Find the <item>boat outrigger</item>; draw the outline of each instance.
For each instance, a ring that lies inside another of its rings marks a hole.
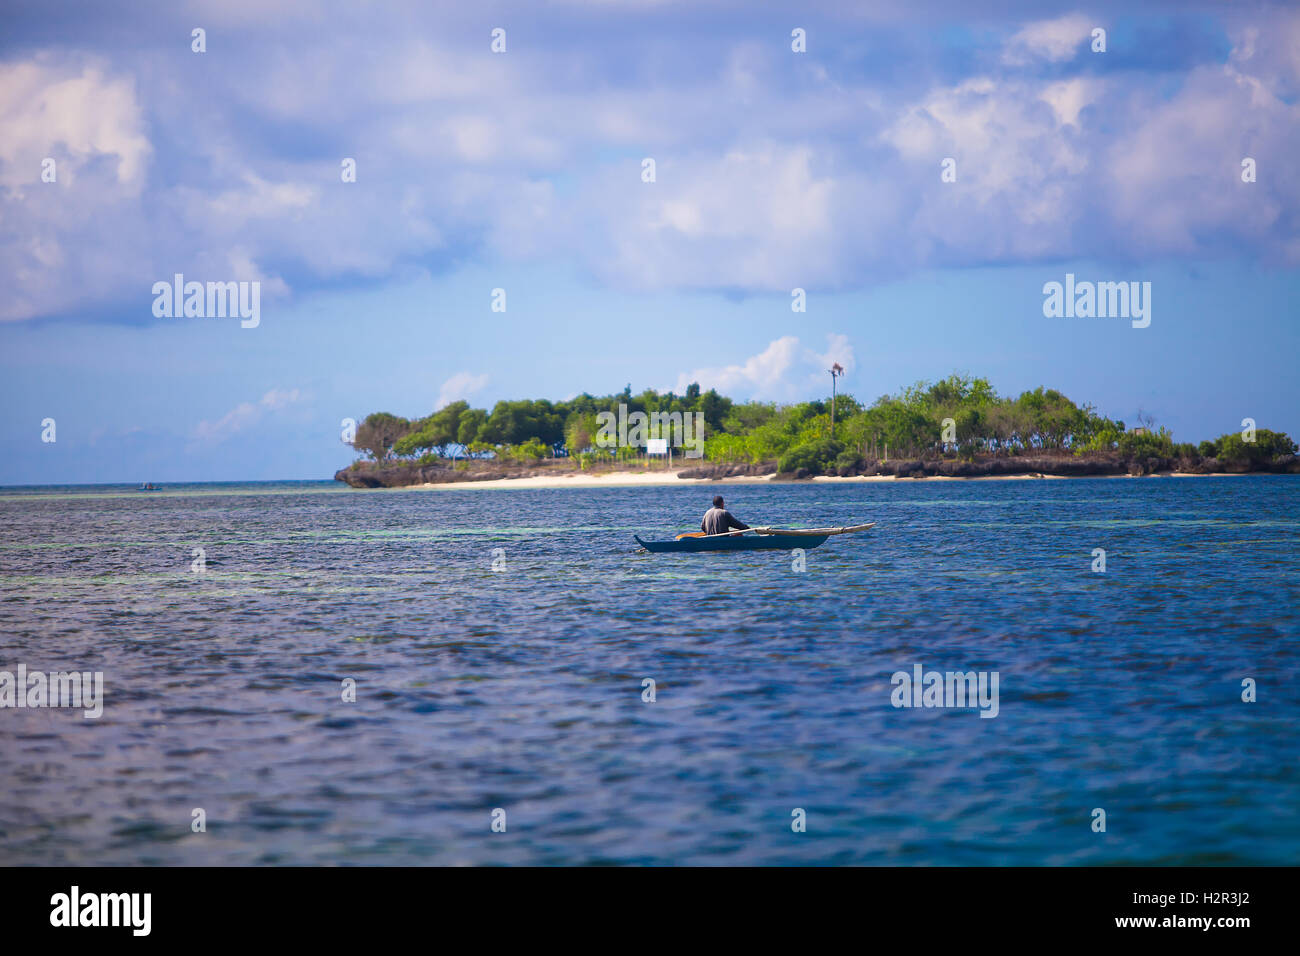
[[[797,548],[815,548],[823,543],[831,536],[868,530],[875,522],[860,525],[815,529],[779,529],[768,527],[756,527],[741,531],[732,531],[720,534],[708,535],[698,532],[682,534],[670,541],[646,541],[635,535],[635,540],[647,551],[652,553],[675,552],[693,552],[766,549],[789,550]]]

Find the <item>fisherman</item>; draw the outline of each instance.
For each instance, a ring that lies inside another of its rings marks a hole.
[[[701,526],[702,531],[707,535],[721,534],[731,530],[747,530],[751,527],[739,521],[726,509],[723,497],[719,495],[713,498],[713,507],[704,514]]]

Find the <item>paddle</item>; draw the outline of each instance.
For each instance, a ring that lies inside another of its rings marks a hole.
[[[711,535],[707,535],[702,532],[683,533],[676,536],[677,541],[686,538],[711,538],[737,536],[752,532],[761,534],[766,533],[770,533],[770,529],[766,527],[760,528],[756,527],[747,529],[730,531]]]

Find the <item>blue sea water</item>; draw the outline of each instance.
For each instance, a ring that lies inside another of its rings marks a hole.
[[[825,484],[728,484],[722,489],[740,520],[786,527],[878,521],[870,532],[828,540],[796,572],[789,552],[637,555],[631,534],[657,538],[696,528],[715,486],[581,490],[354,491],[327,482],[170,486],[155,494],[105,487],[0,489],[0,669],[103,671],[106,703],[98,721],[68,709],[0,709],[0,864],[1294,864],[1300,854],[1300,601],[1300,479],[1247,477]],[[990,720],[974,709],[893,707],[893,673],[927,670],[997,672],[1000,708]],[[347,678],[356,681],[356,702],[340,699]],[[206,832],[192,831],[194,809],[205,811]],[[1257,701],[1242,701],[1245,679],[1255,681]],[[505,811],[505,833],[491,830],[495,809]],[[797,808],[806,814],[806,833],[791,829]],[[655,701],[642,700],[644,679],[655,681]]]

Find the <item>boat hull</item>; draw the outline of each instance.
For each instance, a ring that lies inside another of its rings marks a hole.
[[[634,535],[638,543],[651,553],[762,550],[791,550],[797,548],[814,548],[827,541],[828,535],[774,535],[748,535],[722,536],[711,538],[682,538],[670,541],[645,541]]]

